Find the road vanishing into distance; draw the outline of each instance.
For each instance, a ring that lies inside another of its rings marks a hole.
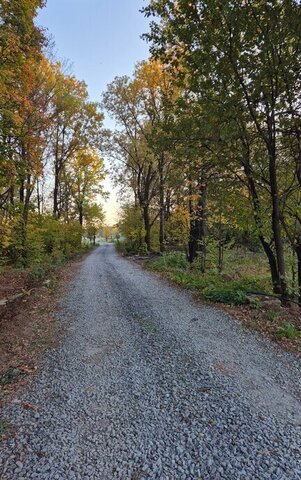
[[[132,261],[118,256],[113,245],[104,244],[86,258],[63,299],[58,315],[65,333],[57,347],[46,354],[42,371],[5,410],[5,419],[16,426],[16,436],[6,441],[1,453],[0,478],[4,480],[36,479],[41,480],[103,479],[140,480],[146,479],[253,480],[301,480],[301,378],[299,361],[260,336],[246,330],[235,320],[218,309],[196,303],[192,295],[169,284]],[[39,408],[24,410],[21,402],[27,402]]]

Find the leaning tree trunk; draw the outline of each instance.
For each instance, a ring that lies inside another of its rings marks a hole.
[[[258,237],[260,241],[264,251],[267,257],[270,269],[271,276],[273,287],[273,292],[276,294],[281,294],[281,288],[277,260],[273,251],[270,244],[266,240],[263,233],[263,224],[260,211],[260,202],[257,191],[256,185],[253,177],[253,173],[247,156],[243,164],[246,177],[247,177],[249,193],[252,201],[253,209],[253,213],[255,224],[257,228],[258,233]]]

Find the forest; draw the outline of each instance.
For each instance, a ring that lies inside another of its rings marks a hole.
[[[1,51],[0,66],[0,259],[2,266],[9,265],[19,268],[30,267],[38,276],[50,266],[81,251],[83,235],[92,242],[104,219],[103,211],[97,197],[103,194],[102,182],[105,176],[104,164],[100,154],[103,115],[98,104],[90,101],[85,83],[77,80],[73,75],[68,73],[68,65],[53,59],[53,47],[42,29],[37,27],[35,20],[39,9],[46,5],[42,0],[0,0],[0,45]]]
[[[301,480],[301,0],[0,0],[0,479],[192,480]]]
[[[151,0],[140,13],[150,21],[150,30],[143,36],[150,48],[150,58],[137,64],[133,75],[116,77],[108,86],[99,103],[90,101],[86,84],[69,72],[68,64],[55,60],[52,43],[36,21],[37,11],[46,5],[43,0],[1,1],[0,132],[1,152],[0,175],[0,265],[40,269],[73,255],[83,249],[83,238],[92,244],[105,221],[100,199],[107,197],[102,183],[107,173],[102,158],[108,158],[111,175],[119,192],[120,208],[117,248],[127,254],[158,254],[151,267],[161,271],[171,269],[178,282],[185,285],[197,284],[208,299],[240,303],[248,293],[256,292],[279,296],[284,305],[292,301],[301,304],[301,212],[300,29],[301,17],[299,1],[175,1]],[[110,131],[104,128],[104,114],[114,120],[116,128]]]
[[[262,292],[281,297],[283,304],[293,301],[301,304],[301,171],[300,72],[301,59],[300,36],[301,12],[299,1],[177,1],[151,0],[142,12],[150,21],[150,31],[143,36],[150,46],[151,58],[137,65],[134,75],[115,78],[103,96],[103,106],[116,122],[116,130],[111,132],[104,145],[112,161],[115,181],[124,197],[120,221],[123,239],[117,247],[128,253],[161,252],[161,256],[151,265],[159,271],[171,269],[178,283],[200,288],[208,299],[237,303],[249,292]]]

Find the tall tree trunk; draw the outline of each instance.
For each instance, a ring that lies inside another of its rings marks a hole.
[[[23,259],[26,260],[27,254],[26,248],[27,232],[27,228],[29,212],[30,201],[33,190],[31,183],[31,176],[28,172],[29,166],[29,161],[27,157],[26,147],[22,144],[21,153],[21,168],[22,168],[20,181],[19,194],[20,203],[22,203],[22,215],[20,219],[20,230],[22,250],[21,254]]]
[[[300,308],[301,306],[301,239],[299,236],[298,238],[295,246],[295,250],[297,257],[297,269],[298,287],[298,301]]]
[[[54,181],[53,204],[53,214],[55,218],[59,218],[61,216],[62,204],[62,194],[61,175],[64,167],[65,159],[65,142],[66,128],[63,126],[62,133],[61,145],[59,145],[59,125],[56,132],[56,141],[54,167]]]
[[[201,271],[204,272],[206,267],[206,247],[205,243],[206,231],[206,209],[207,185],[200,181],[198,188],[198,201],[196,207],[193,206],[193,202],[191,201],[192,193],[191,181],[190,184],[190,203],[189,207],[190,213],[190,228],[188,248],[188,259],[191,264],[200,254],[201,256]]]
[[[270,152],[269,167],[270,185],[271,189],[272,203],[272,228],[274,236],[275,249],[276,255],[279,278],[280,288],[280,292],[285,302],[288,298],[288,295],[286,277],[284,252],[283,243],[281,235],[281,226],[280,215],[279,196],[278,185],[277,181],[276,166],[275,150],[273,147]]]
[[[59,195],[59,176],[60,168],[59,170],[58,160],[56,160],[55,163],[55,169],[54,182],[53,201],[53,214],[55,218],[58,218],[59,216],[59,199],[58,201]]]
[[[24,179],[22,179],[20,180],[19,195],[19,199],[21,203],[24,203],[25,195],[25,183]]]
[[[53,202],[53,215],[56,219],[58,216],[58,212],[59,208],[58,204],[59,186],[59,178],[60,170],[59,166],[60,162],[59,157],[59,128],[57,125],[56,132],[56,142],[54,156],[54,181]]]
[[[83,206],[81,205],[78,206],[79,216],[79,222],[82,227],[83,225],[84,217]]]
[[[224,249],[224,244],[222,232],[222,211],[220,208],[219,221],[219,232],[218,251],[218,262],[217,269],[218,267],[218,272],[221,273],[223,269]]]
[[[158,164],[159,178],[159,205],[160,211],[159,215],[160,221],[159,238],[160,248],[160,252],[163,253],[165,248],[165,195],[164,174],[164,153],[160,156]]]
[[[28,221],[29,209],[30,201],[33,190],[33,188],[31,184],[31,175],[29,174],[28,173],[27,178],[26,193],[24,203],[24,212],[23,216],[25,224],[27,225]]]
[[[295,134],[297,141],[297,150],[295,158],[296,164],[296,175],[300,188],[301,186],[301,136],[300,131],[298,127],[296,127],[295,130]]]
[[[21,166],[19,177],[19,199],[21,203],[25,203],[25,184],[27,168],[27,162],[25,146],[22,143],[21,150],[21,159],[20,168]]]
[[[145,232],[145,241],[147,248],[148,251],[152,250],[151,249],[151,227],[149,213],[149,207],[148,205],[144,205],[143,208],[143,216]]]
[[[196,257],[196,247],[192,228],[194,223],[194,211],[192,197],[193,192],[192,185],[192,180],[190,176],[188,177],[189,185],[189,212],[190,224],[189,231],[188,252],[188,260],[191,264],[192,263]]]
[[[38,178],[36,182],[37,194],[37,203],[39,217],[41,214],[41,203],[40,186],[39,180]]]
[[[14,186],[11,186],[9,192],[9,200],[11,205],[14,205],[15,201],[15,191]]]
[[[27,174],[26,185],[24,180],[23,187],[22,217],[21,220],[21,235],[22,253],[22,257],[25,261],[27,257],[26,245],[27,237],[27,229],[29,213],[30,205],[30,200],[33,192],[33,188],[31,184],[31,174]]]

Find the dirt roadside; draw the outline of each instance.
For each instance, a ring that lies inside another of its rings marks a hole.
[[[38,373],[42,354],[46,349],[54,347],[61,336],[62,332],[55,314],[57,310],[59,301],[62,295],[68,288],[68,283],[78,271],[85,257],[78,260],[73,260],[63,267],[57,268],[44,280],[40,282],[34,282],[28,273],[23,271],[9,270],[0,276],[0,293],[1,299],[13,299],[5,305],[0,305],[0,408],[6,401],[10,399],[17,389]]]

